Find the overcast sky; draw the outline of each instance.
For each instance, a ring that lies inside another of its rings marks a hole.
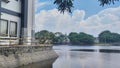
[[[53,4],[54,0],[36,0],[35,3],[35,31],[46,30],[48,30],[54,32],[60,32],[64,33],[77,32],[84,32],[95,36],[99,36],[97,35],[102,31],[107,30],[111,30],[109,31],[120,33],[120,2],[116,2],[116,4],[114,5],[108,5],[103,7],[99,6],[99,4],[98,0],[74,0],[74,8],[72,8],[72,14],[67,13],[67,12],[63,14],[61,14],[57,11],[56,7],[57,6]]]

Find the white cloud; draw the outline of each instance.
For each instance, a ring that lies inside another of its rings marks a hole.
[[[49,11],[43,10],[39,12],[41,13],[37,13],[35,17],[37,18],[35,18],[36,22],[36,31],[45,30],[47,30],[55,32],[61,32],[65,33],[74,32],[85,32],[93,35],[96,36],[102,31],[107,30],[111,30],[112,32],[116,32],[120,33],[120,15],[119,10],[120,12],[120,7],[116,7],[118,8],[110,8],[103,10],[96,14],[91,16],[86,19],[84,19],[85,15],[85,11],[83,10],[74,10],[72,14],[73,15],[67,14],[69,13],[61,14],[56,10],[58,9],[47,10]]]
[[[79,11],[77,10],[72,13],[75,15],[71,16],[67,13],[63,14],[65,15],[59,13],[57,9],[53,9],[48,11],[42,10],[40,13],[36,14],[36,25],[38,25],[43,26],[41,27],[43,28],[39,27],[36,26],[36,30],[38,30],[36,31],[45,29],[56,32],[58,31],[66,33],[66,32],[70,32],[71,30],[75,31],[73,30],[77,31],[75,27],[74,29],[74,26],[79,26],[78,23],[79,25],[79,21],[83,20],[85,14],[83,10]],[[73,21],[77,20],[76,21],[76,22]],[[82,16],[79,16],[80,15]]]

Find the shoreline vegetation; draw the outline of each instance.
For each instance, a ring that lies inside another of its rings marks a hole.
[[[51,32],[47,30],[42,30],[40,31],[35,33],[35,39],[37,40],[38,44],[44,44],[59,45],[76,45],[80,46],[83,45],[87,45],[102,46],[112,46],[110,45],[120,46],[120,34],[111,32],[108,30],[102,32],[97,36],[99,37],[95,37],[92,35],[82,32],[76,33],[78,32],[72,32],[68,34],[64,34],[61,32],[54,32],[56,33],[52,32]]]

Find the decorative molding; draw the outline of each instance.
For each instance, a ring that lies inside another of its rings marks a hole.
[[[7,0],[1,0],[7,3],[11,2],[8,0]]]
[[[7,9],[3,8],[1,8],[1,12],[13,15],[19,17],[21,17],[21,14]]]

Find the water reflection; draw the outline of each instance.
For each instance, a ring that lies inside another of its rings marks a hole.
[[[17,67],[20,68],[53,68],[53,62],[57,59],[54,59],[50,60],[38,63],[30,64],[25,66]]]
[[[120,61],[120,54],[118,53],[105,53],[95,52],[97,51],[93,52],[81,51],[71,51],[69,50],[74,49],[74,45],[72,48],[71,46],[67,48],[68,47],[59,46],[60,49],[62,50],[57,50],[56,51],[59,55],[60,56],[53,65],[53,68],[120,68],[120,63],[119,65]],[[56,48],[55,49],[57,48],[58,49],[58,47],[54,47]],[[80,48],[79,46],[77,49]],[[83,47],[82,48],[83,50]]]
[[[54,47],[55,51],[58,53],[59,57],[54,63],[53,59],[52,61],[50,60],[45,62],[39,63],[37,63],[29,65],[22,67],[18,67],[21,68],[120,68],[120,63],[119,65],[120,61],[120,54],[118,53],[102,53],[98,52],[94,51],[96,52],[79,51],[71,51],[71,49],[79,49],[79,47],[69,46],[71,47],[67,46],[56,46],[58,47]],[[82,49],[84,48],[83,46]],[[99,47],[102,48],[104,47]],[[87,48],[89,48],[88,46]],[[99,48],[98,46],[97,48]]]

